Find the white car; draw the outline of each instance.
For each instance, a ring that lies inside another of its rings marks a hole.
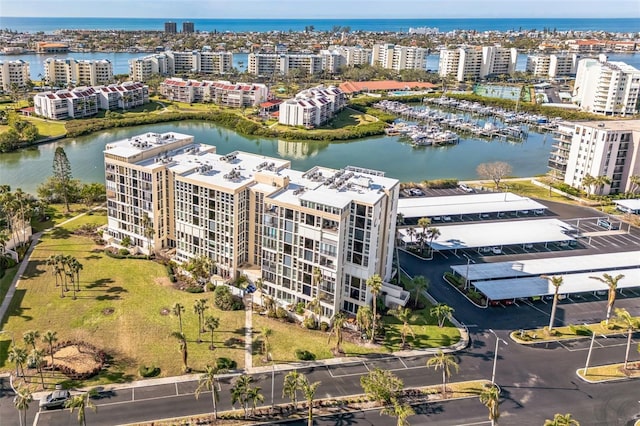
[[[502,251],[500,247],[494,246],[495,247],[491,247],[491,252],[494,254],[502,254]]]

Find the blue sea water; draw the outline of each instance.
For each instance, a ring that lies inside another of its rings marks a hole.
[[[353,31],[399,32],[406,31],[411,27],[437,27],[441,31],[450,31],[459,29],[483,31],[492,30],[504,31],[524,29],[571,31],[598,31],[634,33],[640,32],[640,26],[636,18],[595,19],[535,18],[479,19],[433,19],[428,18],[404,19],[234,19],[118,18],[90,18],[6,17],[0,16],[0,28],[32,33],[39,32],[50,33],[62,29],[112,30],[152,30],[163,31],[165,21],[175,21],[179,30],[183,21],[194,22],[196,31],[240,32],[301,31],[312,25],[315,30],[328,31],[337,26],[348,27]]]

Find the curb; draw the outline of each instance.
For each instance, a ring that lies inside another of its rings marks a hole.
[[[627,381],[632,380],[636,380],[640,379],[640,376],[634,377],[627,376],[623,377],[606,379],[598,380],[592,380],[585,378],[583,374],[580,373],[584,371],[584,368],[580,368],[576,370],[576,374],[578,378],[587,383],[592,384],[606,383]],[[595,366],[590,366],[589,369],[607,366],[622,366],[624,363],[619,363],[615,364],[607,364]]]

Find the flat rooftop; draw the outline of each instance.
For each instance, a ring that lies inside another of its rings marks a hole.
[[[615,205],[616,204],[628,210],[626,211],[640,211],[640,199],[625,199],[623,200],[614,200]]]
[[[406,218],[444,216],[505,212],[546,209],[546,206],[534,200],[511,193],[489,193],[433,197],[421,197],[401,198],[398,202],[398,212]]]
[[[431,243],[431,247],[436,250],[451,250],[492,246],[502,246],[532,243],[540,243],[576,240],[565,232],[575,230],[572,226],[557,219],[538,219],[536,220],[523,220],[455,225],[439,226],[440,236]],[[404,243],[413,241],[407,234],[406,229],[400,229]]]
[[[599,120],[583,122],[576,122],[575,125],[577,126],[590,127],[596,129],[602,129],[618,131],[640,131],[640,120]]]
[[[520,260],[503,262],[489,263],[464,264],[451,266],[453,271],[471,281],[523,277],[538,277],[542,275],[552,275],[576,272],[589,272],[634,267],[640,267],[640,251],[632,251],[628,252],[622,252],[601,254],[535,259]]]
[[[193,141],[193,136],[174,132],[162,133],[164,134],[154,133],[147,133],[112,142],[106,144],[104,152],[118,157],[129,158],[137,156],[147,151],[163,146],[170,150],[171,146],[186,139]]]
[[[473,282],[473,286],[485,295],[489,300],[509,300],[509,299],[551,295],[555,294],[555,288],[548,279],[537,277],[517,278],[499,280]],[[624,275],[618,283],[617,289],[640,287],[640,268],[628,268],[590,273],[561,274],[564,281],[558,292],[562,294],[573,294],[577,293],[608,290],[608,286],[600,281],[589,278],[593,276],[600,277],[606,272],[613,276],[620,274]]]

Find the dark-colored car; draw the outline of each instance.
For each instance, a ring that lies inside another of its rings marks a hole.
[[[39,403],[39,407],[42,409],[63,408],[65,404],[71,397],[69,390],[57,390],[42,398]]]
[[[255,292],[256,291],[256,287],[252,284],[250,284],[245,288],[246,293],[250,294]]]

